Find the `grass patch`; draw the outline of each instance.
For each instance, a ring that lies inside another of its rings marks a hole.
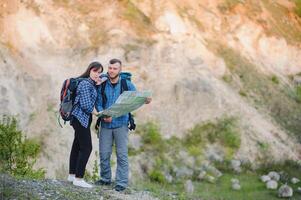
[[[237,120],[233,117],[224,117],[212,122],[211,121],[201,124],[196,125],[193,129],[190,130],[183,140],[183,145],[187,148],[191,155],[195,155],[200,154],[205,145],[209,143],[214,144],[212,143],[217,143],[223,146],[227,152],[229,157],[231,157],[235,151],[240,147],[241,140],[237,125]]]
[[[290,11],[285,7],[276,2],[268,0],[262,0],[263,6],[268,10],[271,15],[271,17],[267,19],[267,21],[269,25],[266,31],[268,35],[274,35],[284,37],[288,43],[294,45],[301,42],[301,34],[299,26],[299,24],[297,24],[292,20],[291,20],[289,15]],[[297,11],[295,12],[299,12],[300,6],[300,0],[296,0],[296,7]]]
[[[218,4],[218,9],[223,13],[227,12],[231,10],[240,3],[243,3],[243,1],[239,0],[224,0],[224,2],[222,2],[219,6]]]
[[[135,187],[139,189],[143,189],[147,188],[155,196],[161,199],[198,199],[200,198],[206,200],[234,200],[238,199],[251,200],[257,199],[255,200],[278,200],[277,191],[269,190],[266,189],[265,184],[261,182],[259,178],[261,175],[254,172],[249,172],[238,175],[236,174],[228,173],[224,174],[215,184],[204,182],[193,182],[195,190],[193,194],[189,194],[185,193],[184,188],[184,182],[179,182],[171,184],[161,184],[149,182],[143,182],[136,186]],[[231,178],[235,178],[239,180],[241,185],[241,191],[236,191],[232,190],[231,185]],[[296,193],[291,200],[295,200],[300,199],[301,195]]]
[[[301,17],[301,0],[295,0],[296,7],[295,10],[296,14],[300,17]]]
[[[135,28],[137,34],[141,36],[149,35],[151,33],[155,31],[155,29],[153,25],[152,24],[151,19],[147,16],[130,0],[123,0],[121,2],[125,8],[123,13],[123,17],[128,21],[129,21],[131,25]]]

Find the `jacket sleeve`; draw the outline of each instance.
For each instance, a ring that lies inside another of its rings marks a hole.
[[[101,104],[103,104],[102,100],[101,91],[101,87],[100,85],[97,89],[97,94],[96,103],[95,107],[98,112],[104,111],[103,110],[103,105]]]
[[[94,102],[92,102],[91,96],[92,96],[91,92],[91,88],[89,87],[92,87],[89,82],[85,81],[81,81],[77,88],[79,92],[79,103],[80,107],[84,112],[89,114],[92,113],[94,106]]]

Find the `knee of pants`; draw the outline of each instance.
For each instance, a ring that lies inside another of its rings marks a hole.
[[[128,163],[128,154],[126,153],[117,153],[117,160],[120,164],[125,165],[129,164]]]
[[[103,161],[110,159],[111,155],[111,152],[101,152],[100,155],[100,160]]]

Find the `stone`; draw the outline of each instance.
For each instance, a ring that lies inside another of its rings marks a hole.
[[[172,174],[171,176],[168,172],[166,175],[165,173],[165,178],[168,183],[172,183],[173,179]]]
[[[301,194],[301,187],[299,187],[295,190],[300,194]]]
[[[239,184],[239,180],[234,178],[232,178],[231,181],[232,184]]]
[[[212,176],[208,175],[205,177],[206,178],[204,179],[210,183],[215,183],[216,179]]]
[[[277,181],[273,180],[269,180],[271,181],[266,182],[266,185],[267,189],[276,190],[278,188],[278,184]]]
[[[240,190],[241,188],[240,184],[239,183],[236,183],[232,184],[232,189],[235,190]]]
[[[231,160],[231,167],[236,173],[240,173],[242,171],[241,166],[241,161],[239,160]]]
[[[190,169],[185,166],[180,168],[175,169],[176,175],[177,178],[190,177],[193,175],[193,170]]]
[[[198,179],[201,180],[203,180],[205,177],[207,173],[205,172],[207,171],[201,171],[199,175],[198,174]]]
[[[301,181],[297,178],[293,177],[291,180],[292,185],[293,184],[296,184],[300,182]]]
[[[282,198],[292,197],[293,195],[293,189],[289,186],[285,184],[286,185],[282,185],[279,189],[278,192],[278,196]]]
[[[237,168],[241,166],[241,161],[237,160],[231,160],[231,167],[234,168],[232,169]]]
[[[271,180],[271,178],[269,176],[265,175],[261,176],[260,178],[262,182],[267,182]]]
[[[271,172],[270,171],[268,175],[272,180],[279,181],[280,180],[280,176],[279,173],[272,171]]]
[[[188,194],[192,194],[194,191],[194,186],[191,180],[187,180],[185,183],[185,187],[184,185],[185,189],[185,190]]]

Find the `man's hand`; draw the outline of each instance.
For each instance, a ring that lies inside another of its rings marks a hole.
[[[109,123],[113,122],[112,121],[112,117],[106,117],[108,118],[103,118],[104,122]]]
[[[151,103],[152,99],[151,97],[147,97],[145,101],[145,104],[147,104]]]

